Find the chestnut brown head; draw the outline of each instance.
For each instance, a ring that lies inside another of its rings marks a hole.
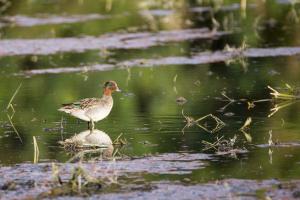
[[[111,93],[116,91],[117,92],[121,92],[121,91],[118,87],[116,82],[114,81],[107,81],[106,83],[105,81],[104,88],[104,93],[107,94],[111,94]]]

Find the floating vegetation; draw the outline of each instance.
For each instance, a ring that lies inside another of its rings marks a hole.
[[[186,120],[186,124],[182,130],[183,135],[184,133],[185,128],[187,128],[195,125],[199,127],[209,133],[213,133],[217,132],[223,128],[226,124],[221,120],[217,117],[211,114],[206,115],[195,120],[193,117],[187,116],[184,113],[183,108],[182,111],[182,115],[185,119]],[[213,129],[209,129],[203,125],[202,125],[198,123],[208,118],[210,118],[214,120],[215,122],[216,123],[214,128]]]
[[[248,152],[245,147],[240,148],[237,144],[237,135],[233,135],[235,136],[233,138],[225,139],[224,140],[224,136],[218,137],[217,136],[215,142],[212,143],[204,140],[202,140],[202,144],[206,145],[205,146],[203,150],[204,151],[210,150],[211,149],[217,152],[216,153],[216,154],[221,155],[225,155],[229,154],[233,157],[236,157],[236,154],[239,153],[243,153]],[[250,134],[248,133],[249,127],[252,121],[252,117],[248,117],[246,121],[245,121],[243,125],[239,130],[240,131],[243,133],[247,142],[252,142],[252,138]]]
[[[236,141],[236,136],[235,134],[234,138],[228,140],[224,139],[224,136],[218,137],[217,137],[215,142],[213,143],[211,143],[207,141],[202,140],[202,142],[205,146],[204,151],[211,149],[213,149],[219,151],[225,147],[227,148],[230,147],[232,148]]]
[[[270,92],[270,96],[271,94],[275,99],[282,100],[293,100],[300,99],[300,97],[298,95],[286,93],[282,93],[276,90],[270,86],[266,86],[273,92]],[[288,86],[287,86],[290,91],[294,91]]]
[[[287,92],[286,93],[280,92],[270,86],[267,88],[271,90],[270,95],[273,96],[274,100],[282,101],[279,103],[275,103],[275,104],[271,110],[270,109],[271,113],[267,116],[270,117],[272,116],[280,110],[293,104],[297,102],[300,100],[300,96],[298,95],[298,91],[297,91],[288,84],[285,84]]]
[[[249,110],[255,107],[255,106],[254,102],[248,102],[250,101],[247,102],[248,106],[248,110]]]
[[[281,109],[291,105],[297,102],[300,98],[297,91],[293,88],[290,85],[286,84],[286,87],[289,92],[290,93],[282,93],[269,86],[267,87],[273,92],[269,93],[273,96],[273,99],[263,99],[248,101],[245,99],[238,99],[238,100],[228,97],[225,92],[222,92],[221,95],[226,98],[223,100],[222,98],[222,101],[227,101],[228,103],[217,111],[223,112],[229,106],[233,103],[240,102],[247,102],[247,106],[248,110],[249,110],[253,109],[256,105],[258,103],[269,102],[273,102],[277,100],[281,100],[281,102],[279,103],[275,103],[273,107],[270,110],[270,114],[267,116],[270,117],[272,116]],[[245,134],[245,130],[243,132],[248,139],[250,139],[249,134]]]
[[[244,148],[242,149],[237,146],[237,137],[235,134],[233,138],[225,139],[224,140],[224,136],[218,137],[217,137],[215,142],[211,143],[207,141],[203,140],[202,141],[202,145],[203,143],[205,147],[204,147],[203,151],[212,150],[214,150],[215,151],[217,155],[228,155],[228,154],[233,157],[236,157],[236,154],[240,153],[244,153],[248,151]]]
[[[250,110],[256,106],[256,103],[268,102],[272,102],[272,99],[259,99],[261,100],[247,101],[248,109],[249,110]]]

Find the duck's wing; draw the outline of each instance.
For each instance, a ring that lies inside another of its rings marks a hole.
[[[101,100],[102,99],[96,98],[86,98],[75,102],[66,104],[61,104],[64,106],[59,109],[61,111],[63,111],[77,109],[85,109],[93,106],[94,105],[98,104]]]

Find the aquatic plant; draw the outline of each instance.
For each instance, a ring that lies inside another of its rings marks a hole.
[[[126,138],[122,138],[123,134],[122,132],[113,142],[113,145],[117,145],[122,146],[128,144],[127,139]]]
[[[238,153],[244,153],[248,151],[245,148],[245,147],[240,148],[237,143],[237,135],[234,135],[234,137],[227,139],[224,138],[224,136],[218,137],[217,136],[215,142],[211,143],[207,141],[203,140],[202,141],[202,145],[203,143],[204,147],[203,151],[213,150],[216,154],[221,155],[229,155],[232,157],[236,158]]]
[[[72,169],[72,172],[70,178],[66,178],[62,179],[60,173],[62,173],[60,169],[56,164],[52,163],[52,171],[53,183],[52,188],[48,191],[39,194],[39,198],[51,198],[61,196],[74,196],[72,195],[86,196],[91,192],[95,192],[100,189],[105,185],[109,184],[108,180],[107,182],[106,182],[99,178],[94,177],[88,173],[88,171],[84,169],[81,163],[80,163]]]
[[[276,100],[281,102],[275,104],[271,110],[270,109],[271,113],[267,116],[269,117],[273,116],[276,113],[283,108],[287,107],[297,102],[300,100],[300,96],[297,94],[298,92],[288,84],[285,84],[287,92],[286,93],[280,92],[270,86],[266,86],[271,90],[270,95],[274,98],[275,102]]]
[[[266,86],[273,92],[270,92],[270,96],[271,94],[275,99],[284,100],[293,100],[300,99],[300,97],[296,95],[287,93],[282,93],[276,90],[270,86]],[[286,85],[287,88],[291,91],[293,91],[289,85]]]
[[[17,88],[10,99],[6,108],[6,109],[8,112],[10,108],[12,110],[12,114],[7,114],[7,117],[11,126],[16,134],[21,143],[23,142],[18,131],[14,125],[14,124],[12,120],[13,117],[15,113],[16,112],[14,107],[13,105],[13,101],[20,89],[22,85],[22,82]]]
[[[209,114],[199,118],[195,120],[193,117],[187,116],[184,113],[183,108],[182,111],[182,116],[185,118],[186,124],[182,130],[183,135],[184,133],[185,128],[190,127],[195,125],[206,131],[206,132],[213,133],[217,132],[223,128],[226,124],[220,119],[212,114]],[[216,123],[215,127],[213,129],[209,129],[204,126],[198,123],[206,119],[209,118],[213,119]]]
[[[10,99],[6,108],[7,111],[11,108],[13,112],[12,116],[11,115],[11,119],[14,114],[15,112],[15,111],[14,107],[12,103],[15,97],[19,91],[22,85],[22,83],[20,84],[19,85],[15,91]]]

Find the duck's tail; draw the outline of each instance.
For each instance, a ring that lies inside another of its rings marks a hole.
[[[70,113],[71,111],[70,104],[66,105],[68,104],[63,104],[63,107],[59,108],[58,111],[65,112],[66,113]]]

